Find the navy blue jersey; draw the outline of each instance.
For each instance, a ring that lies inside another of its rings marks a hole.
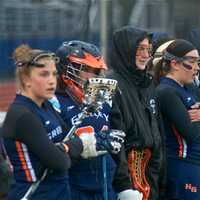
[[[166,136],[167,154],[169,158],[177,159],[181,159],[192,162],[200,164],[200,123],[196,122],[192,123],[189,117],[188,111],[196,102],[196,97],[192,94],[190,90],[185,87],[180,85],[173,80],[165,77],[161,79],[160,84],[157,89],[163,115]]]
[[[172,79],[165,77],[163,77],[157,89],[157,92],[160,103],[161,109],[163,115],[165,132],[166,136],[167,158],[167,181],[166,186],[167,190],[165,199],[173,199],[196,200],[200,199],[200,194],[199,190],[200,186],[199,176],[200,166],[200,122],[191,122],[188,112],[192,105],[196,104],[196,99],[193,92],[189,89],[185,87],[180,85]]]
[[[97,191],[101,192],[103,188],[103,176],[102,163],[103,155],[98,157],[87,160],[85,159],[81,159],[78,164],[74,165],[69,171],[70,184],[82,190]],[[105,103],[102,110],[100,112],[92,114],[92,115],[84,119],[79,127],[85,127],[92,126],[95,132],[99,132],[100,131],[109,129],[110,125],[109,118],[109,114],[111,110],[111,106],[109,104]],[[64,96],[56,95],[59,101],[61,106],[61,115],[64,120],[68,126],[72,126],[78,115],[81,111],[79,105],[68,96]],[[110,180],[109,181],[108,186],[111,187],[112,177],[115,170],[115,164],[110,155],[106,155],[107,169],[108,175]]]
[[[56,115],[54,110],[49,102],[43,103],[42,107],[38,107],[32,100],[24,96],[17,95],[7,114],[2,130],[6,149],[14,169],[14,173],[15,183],[13,184],[9,193],[9,200],[19,200],[25,194],[32,182],[38,181],[46,168],[47,168],[51,171],[41,183],[31,199],[34,200],[42,200],[69,199],[68,180],[68,176],[67,171],[70,166],[71,161],[70,160],[69,155],[63,152],[52,143],[60,143],[66,134],[61,127],[60,118]]]

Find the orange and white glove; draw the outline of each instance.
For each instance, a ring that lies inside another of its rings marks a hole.
[[[117,130],[110,130],[105,132],[101,132],[95,133],[93,128],[90,126],[86,127],[85,127],[77,129],[76,135],[82,140],[83,146],[83,151],[81,155],[84,158],[96,157],[96,156],[104,154],[108,152],[112,154],[115,154],[119,152],[121,148],[121,145],[124,141],[125,134],[123,131]]]

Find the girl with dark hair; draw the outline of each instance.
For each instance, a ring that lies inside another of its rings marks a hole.
[[[164,52],[162,57],[159,62],[155,65],[155,75],[159,83],[157,90],[157,94],[160,104],[160,108],[163,116],[166,140],[167,158],[167,184],[166,199],[170,200],[174,199],[181,200],[188,200],[190,199],[195,200],[200,199],[200,194],[199,190],[200,186],[200,162],[199,158],[200,146],[200,127],[199,118],[200,114],[199,105],[193,93],[186,85],[191,84],[199,70],[199,55],[196,47],[186,40],[176,39],[170,43]]]

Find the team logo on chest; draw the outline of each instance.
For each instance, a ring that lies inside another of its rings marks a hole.
[[[154,115],[156,112],[156,104],[155,99],[150,99],[150,103],[149,101],[151,109],[151,110]]]
[[[52,139],[60,135],[61,133],[62,135],[62,130],[61,126],[59,126],[57,127],[50,132],[48,134],[49,139]]]
[[[73,104],[72,106],[68,106],[67,109],[67,111],[71,111],[75,106]]]

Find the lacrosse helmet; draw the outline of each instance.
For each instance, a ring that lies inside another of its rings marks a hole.
[[[84,98],[84,94],[83,89],[84,84],[87,80],[87,74],[89,74],[94,77],[100,75],[101,71],[103,70],[107,70],[107,67],[101,55],[99,50],[95,45],[81,41],[76,40],[72,40],[74,41],[65,42],[59,47],[56,53],[60,60],[57,66],[58,73],[60,77],[66,86],[69,91],[80,101]]]

